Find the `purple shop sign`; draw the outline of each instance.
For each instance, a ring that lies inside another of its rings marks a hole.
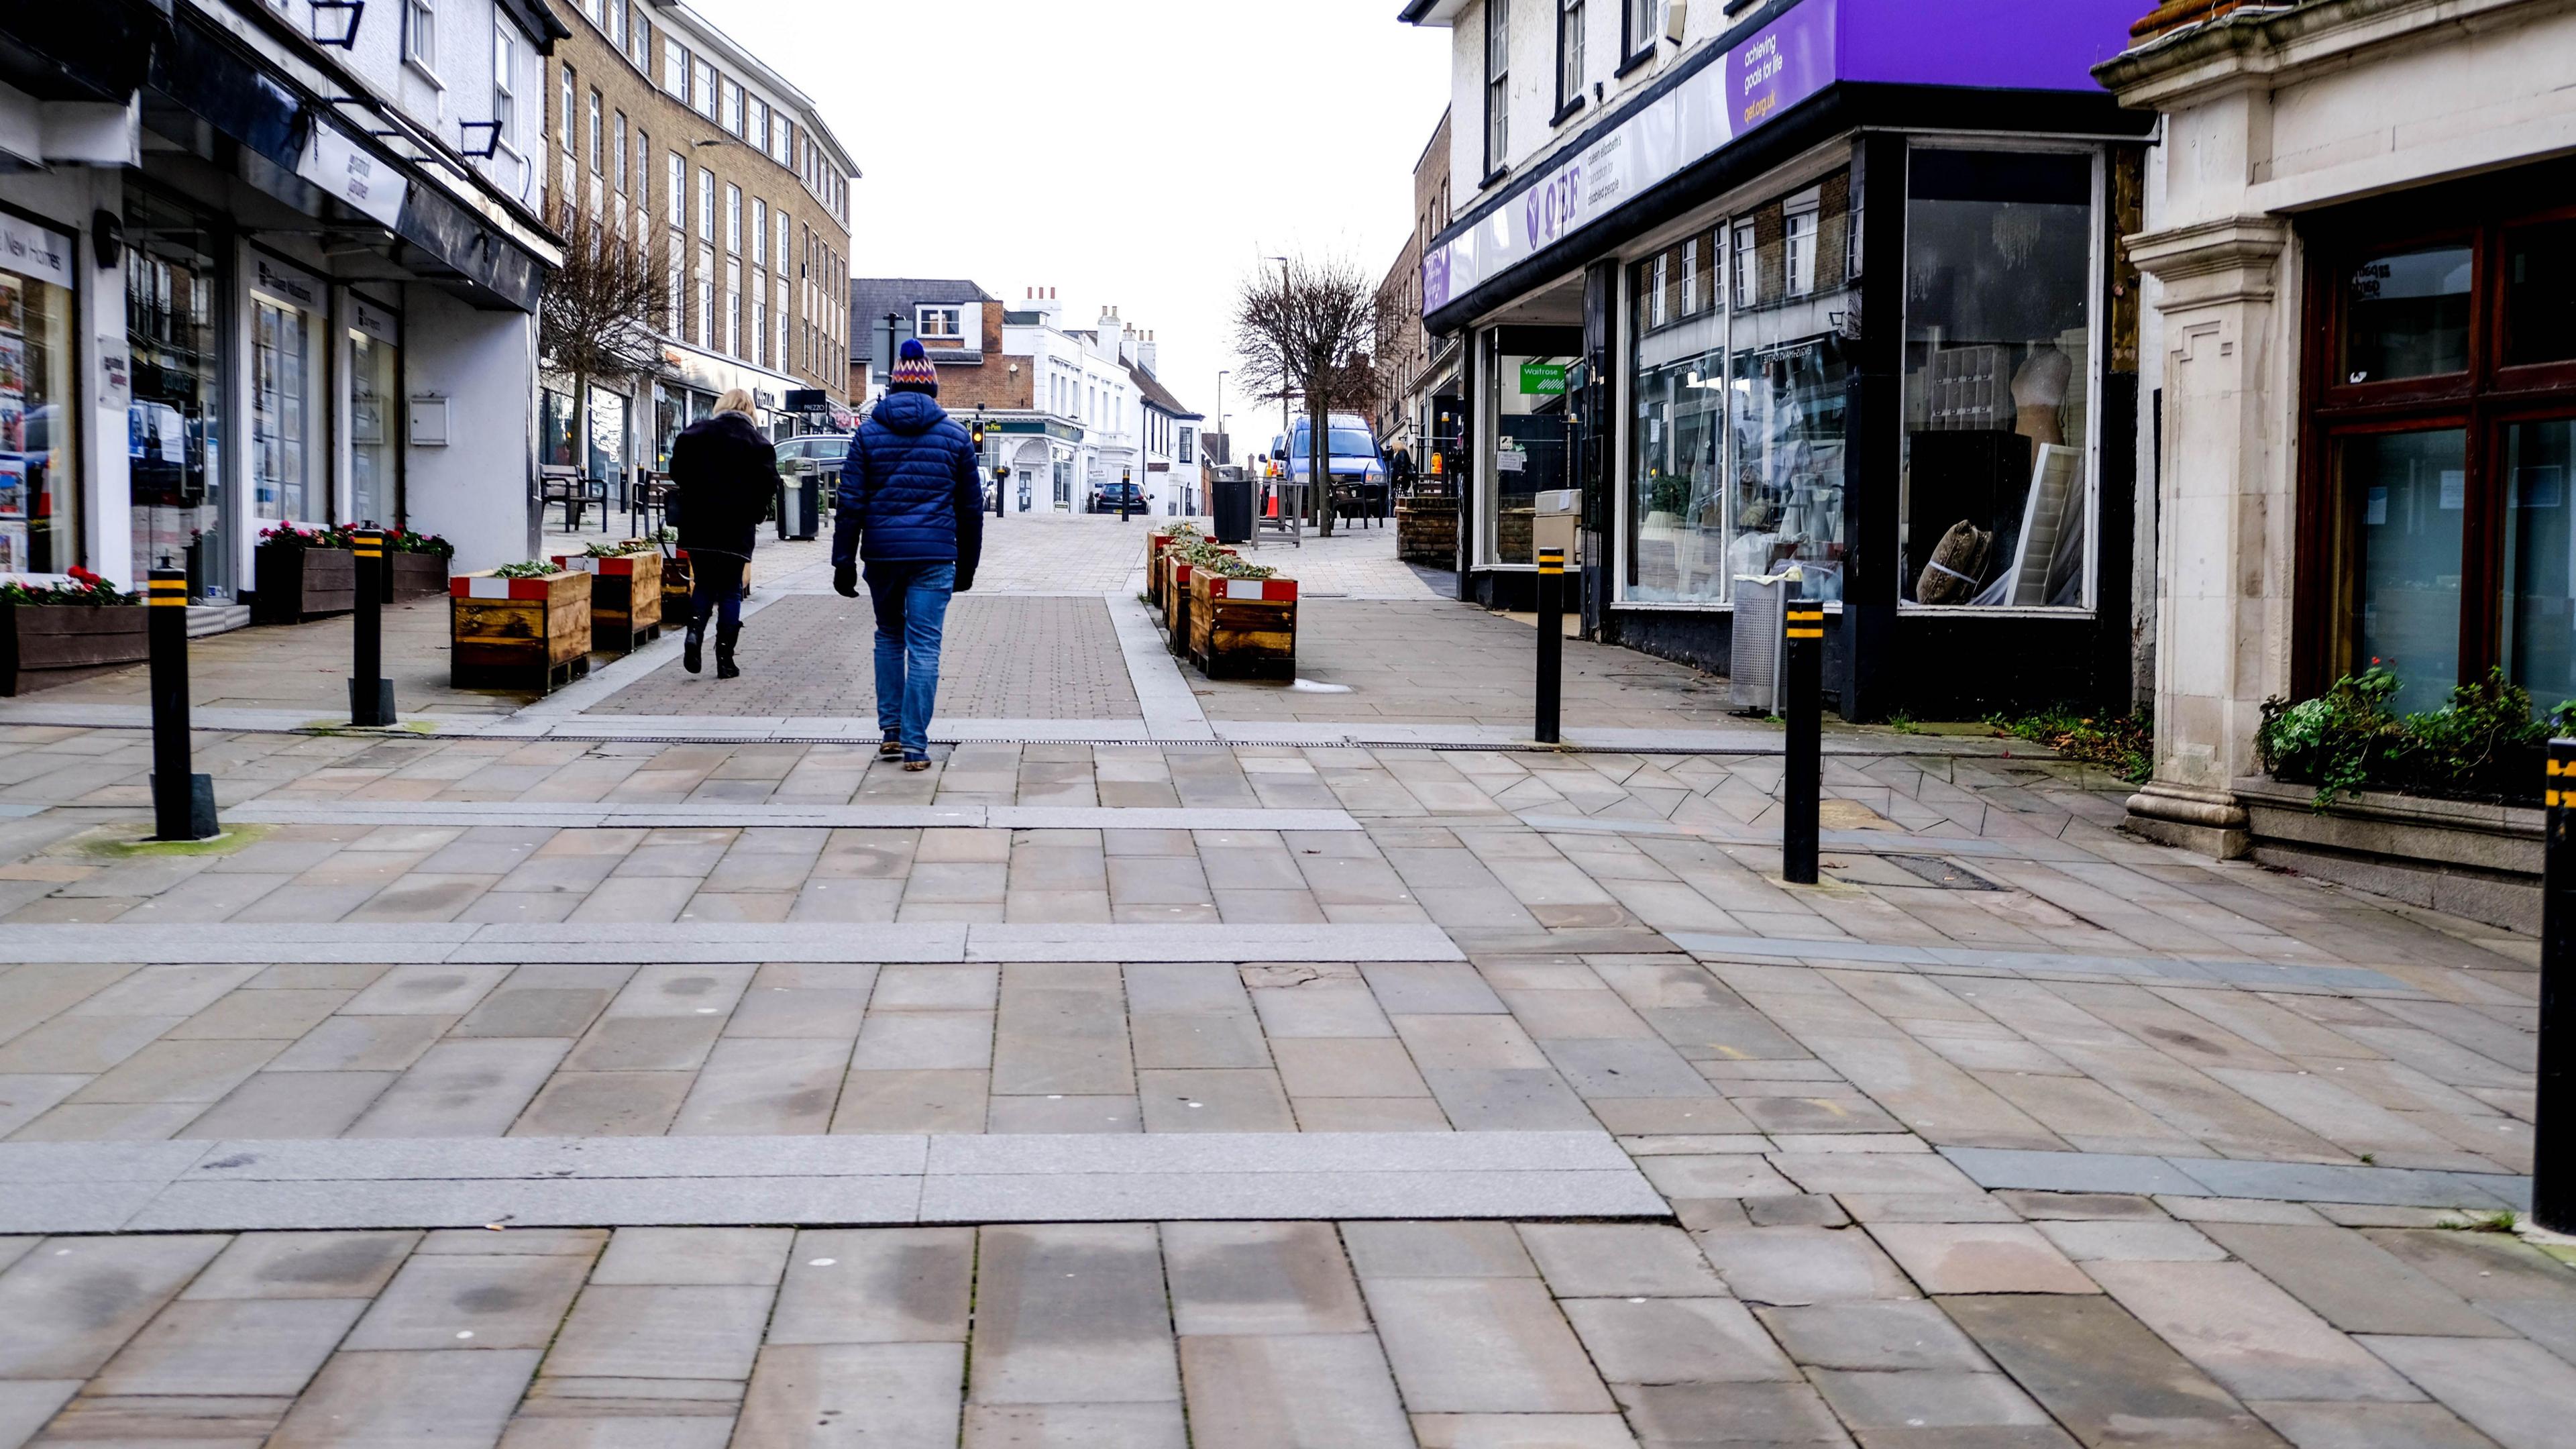
[[[1549,249],[1656,185],[1756,130],[1839,81],[1996,89],[2096,90],[2089,67],[2121,51],[2139,0],[1807,0],[1616,125],[1423,259],[1423,310],[1436,311],[1481,283]]]

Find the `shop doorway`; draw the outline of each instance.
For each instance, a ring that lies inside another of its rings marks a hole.
[[[133,375],[128,427],[132,568],[137,579],[165,561],[186,569],[192,601],[229,601],[236,589],[230,542],[236,523],[224,480],[224,340],[228,333],[227,282],[217,238],[193,214],[151,195],[129,191],[127,198],[126,308]]]
[[[1580,395],[1581,327],[1509,326],[1490,332],[1485,404],[1492,421],[1482,474],[1489,480],[1484,511],[1489,563],[1508,565],[1533,565],[1532,535],[1537,493],[1574,486],[1573,463],[1578,454],[1579,411],[1570,404]]]

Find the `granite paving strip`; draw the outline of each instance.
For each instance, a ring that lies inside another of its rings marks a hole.
[[[2425,1170],[2361,1165],[2075,1152],[2053,1152],[1943,1146],[1939,1150],[1982,1188],[2339,1203],[2486,1211],[2528,1208],[2531,1179],[2526,1176]]]
[[[835,1226],[924,1222],[1270,1220],[1438,1217],[1663,1218],[1669,1208],[1607,1133],[1353,1133],[1071,1138],[1062,1135],[365,1139],[173,1143],[0,1144],[0,1232],[335,1230],[515,1225],[784,1224]]]
[[[671,802],[433,801],[411,802],[254,800],[227,809],[227,820],[252,823],[449,828],[496,826],[547,829],[607,828],[916,829],[945,828],[1355,832],[1365,828],[1345,810],[1294,808],[1044,806],[1040,805],[828,805],[787,802]]]
[[[1866,964],[2040,975],[2099,975],[2279,991],[2320,990],[2341,994],[2379,992],[2417,996],[2424,993],[2380,971],[2363,966],[2125,956],[1883,943],[1852,939],[1749,936],[1673,931],[1665,933],[1677,946],[1702,958],[1784,960],[1827,966]]]
[[[411,923],[402,926],[316,923],[169,925],[20,924],[0,926],[0,963],[319,964],[720,963],[1020,962],[1405,962],[1462,960],[1465,955],[1441,927],[1416,924],[1185,925],[1148,922],[1084,924],[921,922],[867,924],[743,922],[546,924]]]
[[[1161,623],[1145,605],[1129,594],[1111,593],[1106,600],[1125,668],[1149,734],[1157,740],[1210,740],[1215,738],[1196,694],[1168,648]]]

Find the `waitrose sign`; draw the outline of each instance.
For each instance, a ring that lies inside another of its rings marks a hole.
[[[1701,68],[1431,251],[1423,263],[1423,309],[1427,314],[1593,225],[1654,186],[1745,136],[1837,81],[2095,91],[2089,68],[2123,49],[2137,0],[1807,0]]]

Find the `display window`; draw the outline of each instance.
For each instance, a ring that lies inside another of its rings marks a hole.
[[[2576,204],[2536,209],[2532,199],[2566,195],[2576,168],[2555,167],[2378,202],[2314,218],[2301,228],[2309,256],[2294,678],[2303,695],[2373,665],[2390,671],[2399,683],[2390,707],[2401,712],[2440,709],[2453,688],[2500,669],[2545,711],[2576,694],[2576,359]]]
[[[331,502],[322,472],[316,465],[317,421],[314,399],[318,368],[314,342],[323,292],[319,282],[268,257],[255,257],[252,262],[247,320],[250,348],[250,486],[255,515],[264,519],[326,524]]]
[[[75,428],[74,237],[9,215],[0,218],[0,347],[0,573],[63,573],[79,562],[76,505]]]
[[[2096,503],[2089,416],[2096,378],[2095,314],[2100,156],[2092,151],[1969,149],[1918,144],[1910,150],[1907,182],[1903,449],[1898,512],[1902,599],[1917,606],[2082,608],[2088,606]]]
[[[1486,416],[1491,419],[1484,496],[1485,560],[1495,564],[1532,566],[1535,562],[1533,547],[1536,493],[1571,487],[1574,418],[1570,404],[1583,387],[1580,328],[1506,327],[1487,332]]]
[[[1621,592],[1623,602],[1715,605],[1730,602],[1735,576],[1769,576],[1797,566],[1811,598],[1839,599],[1844,553],[1847,345],[1859,315],[1848,172],[1838,172],[1676,239],[1628,268],[1631,355],[1626,436],[1628,519]]]
[[[391,310],[371,300],[353,296],[348,300],[345,369],[348,391],[346,414],[349,441],[350,519],[357,523],[391,524],[401,517],[398,470],[402,453],[397,440],[399,324]]]
[[[223,599],[232,593],[232,567],[226,537],[225,346],[227,280],[217,260],[225,251],[195,215],[150,193],[129,190],[126,200],[126,313],[132,372],[128,424],[131,566],[136,578],[165,562],[186,569],[193,599]]]

